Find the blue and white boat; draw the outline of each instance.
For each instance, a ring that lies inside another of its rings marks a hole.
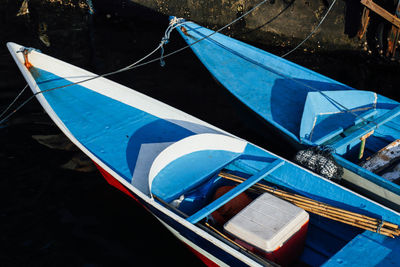
[[[211,74],[235,97],[274,131],[278,132],[296,148],[317,147],[329,151],[338,164],[343,167],[342,184],[398,211],[400,210],[400,164],[400,106],[398,102],[373,92],[356,90],[346,85],[250,45],[200,26],[192,22],[183,22],[179,32]]]
[[[244,193],[256,183],[266,184],[347,210],[380,219],[377,231],[383,233],[381,220],[400,225],[400,217],[398,213],[336,184],[265,150],[178,110],[117,83],[33,50],[14,43],[7,43],[10,52],[37,99],[54,122],[72,142],[92,159],[109,183],[138,201],[209,266],[251,266],[276,265],[270,260],[254,253],[243,245],[246,241],[234,239],[219,226],[209,227],[212,214],[222,206],[231,203],[234,197]],[[309,221],[304,248],[298,248],[299,256],[294,262],[302,262],[312,266],[323,265],[396,266],[400,261],[400,237],[393,238],[371,231],[361,229],[315,215],[301,212],[303,223]],[[243,183],[236,184],[220,177],[220,170],[247,178]],[[212,194],[222,186],[231,186],[231,191],[218,197]],[[274,221],[289,214],[283,209],[275,212],[268,221]],[[257,201],[250,193],[246,193],[252,201],[244,210]],[[271,204],[263,203],[257,209],[264,209]],[[294,251],[284,257],[294,256]],[[264,215],[256,213],[256,219]],[[285,242],[278,245],[284,246]]]

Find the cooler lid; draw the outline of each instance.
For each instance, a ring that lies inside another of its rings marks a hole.
[[[238,238],[254,246],[267,252],[272,252],[278,248],[294,234],[308,221],[309,217],[308,213],[302,209],[290,203],[268,193],[264,193],[237,214],[224,225],[224,230]]]

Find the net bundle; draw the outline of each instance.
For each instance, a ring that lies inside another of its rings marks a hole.
[[[317,147],[313,147],[308,149],[299,151],[296,155],[295,158],[296,161],[303,166],[324,177],[330,179],[340,179],[343,174],[343,167],[337,164],[332,155],[330,149],[326,148]]]

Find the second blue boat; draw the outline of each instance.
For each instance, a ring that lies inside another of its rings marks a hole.
[[[329,178],[335,176],[317,165],[323,165],[330,160],[324,156],[328,150],[330,155],[343,170],[338,177],[346,186],[398,211],[400,210],[400,187],[397,183],[400,179],[400,140],[400,106],[398,102],[373,92],[358,90],[279,57],[247,44],[190,22],[181,21],[182,25],[178,31],[210,72],[225,88],[266,123],[276,130],[299,149],[313,148],[298,154],[299,160],[306,166]]]

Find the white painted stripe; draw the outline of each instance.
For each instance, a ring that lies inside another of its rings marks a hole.
[[[130,106],[134,107],[157,117],[168,120],[181,120],[199,124],[209,127],[212,129],[217,129],[216,127],[209,124],[179,110],[157,100],[149,97],[134,90],[105,78],[100,77],[90,81],[79,84],[86,88],[113,99]],[[28,56],[28,58],[35,67],[54,74],[71,82],[78,82],[92,77],[96,77],[98,75],[85,70],[37,51],[31,51]],[[22,53],[18,53],[12,52],[14,58],[18,63],[22,72],[21,65],[24,69],[24,59]],[[7,45],[11,51],[17,51],[24,47],[13,43],[8,43]],[[41,90],[35,85],[35,91],[37,92]],[[225,132],[223,133],[231,135],[230,133]]]
[[[219,150],[228,151],[236,153],[242,153],[247,145],[247,142],[234,138],[224,135],[207,133],[205,134],[192,135],[172,144],[162,151],[155,159],[150,169],[149,176],[149,187],[151,192],[152,183],[154,179],[162,169],[175,160],[185,155],[195,152],[207,150]]]

